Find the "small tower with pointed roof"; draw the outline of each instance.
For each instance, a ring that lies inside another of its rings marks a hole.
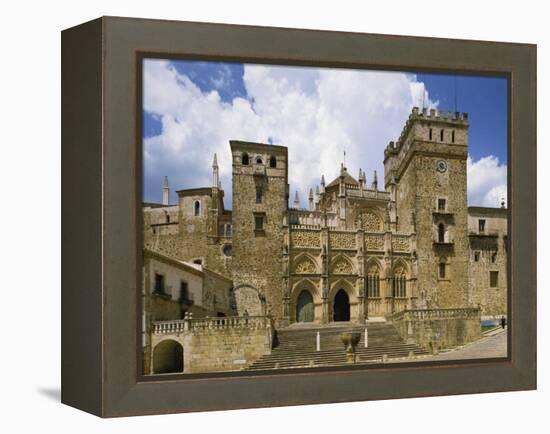
[[[169,188],[168,177],[164,175],[163,188],[162,205],[168,206],[170,201],[170,190]]]
[[[295,209],[299,209],[300,208],[299,195],[298,190],[296,190],[294,199],[293,206]]]

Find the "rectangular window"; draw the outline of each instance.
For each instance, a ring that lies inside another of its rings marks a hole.
[[[456,131],[452,130],[451,137],[452,143],[456,142],[455,141],[455,132]]]
[[[154,292],[157,293],[162,294],[165,292],[164,277],[163,275],[156,273],[155,274],[155,283]]]
[[[443,128],[440,132],[440,140],[443,141],[444,139],[444,132]]]
[[[429,132],[429,140],[432,140],[432,130],[430,127]]]
[[[442,198],[439,198],[438,201],[438,211],[445,211],[446,209],[446,199]]]
[[[446,264],[444,263],[440,263],[439,266],[439,278],[441,279],[445,279],[446,277]]]
[[[263,231],[264,227],[263,226],[264,220],[263,216],[260,216],[256,215],[255,218],[255,230],[258,231]]]
[[[188,283],[187,282],[182,280],[180,283],[180,298],[183,302],[184,301],[190,300],[188,287]]]
[[[490,271],[490,286],[491,288],[495,288],[498,287],[498,271]]]
[[[485,219],[479,219],[478,222],[478,227],[479,233],[484,233],[485,231],[485,223],[486,223]]]
[[[475,251],[474,254],[474,260],[475,262],[479,262],[480,257],[480,253],[479,251]]]
[[[223,237],[224,235],[225,237],[225,226],[224,224],[220,224],[219,227],[219,236]]]
[[[257,188],[256,191],[256,203],[262,203],[262,190],[261,188]]]

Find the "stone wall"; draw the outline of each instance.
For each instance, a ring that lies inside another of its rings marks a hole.
[[[260,357],[271,352],[274,334],[274,328],[270,317],[263,316],[242,317],[210,318],[196,320],[192,319],[154,323],[151,338],[153,354],[157,345],[170,339],[183,345],[184,373],[199,373],[229,371],[238,371],[248,366]]]
[[[456,347],[479,339],[481,331],[480,312],[479,308],[459,308],[455,309],[430,309],[408,310],[395,314],[391,320],[401,337],[409,343],[415,343],[429,350]]]
[[[469,289],[470,303],[481,308],[481,316],[488,317],[506,315],[507,311],[507,217],[507,208],[491,208],[469,207],[470,268]],[[498,272],[497,286],[491,286],[490,272]],[[479,232],[479,219],[485,220],[485,229],[483,233]]]

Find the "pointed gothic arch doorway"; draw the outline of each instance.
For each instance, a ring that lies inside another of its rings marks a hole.
[[[298,297],[296,305],[296,322],[314,322],[314,307],[313,300],[312,296],[310,292],[306,290],[302,290]]]
[[[340,289],[336,294],[334,298],[333,307],[333,321],[350,321],[350,306],[349,297],[347,293],[344,289]]]

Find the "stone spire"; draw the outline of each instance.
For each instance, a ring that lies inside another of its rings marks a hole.
[[[295,209],[299,209],[300,205],[298,191],[296,190],[295,194],[294,203],[294,207]]]
[[[374,172],[374,176],[371,188],[373,189],[371,190],[378,190],[378,186],[377,175],[376,169]]]
[[[309,206],[309,210],[312,211],[314,208],[314,200],[313,189],[311,188],[310,187],[308,199]]]
[[[323,194],[325,193],[325,178],[323,174],[321,177],[321,181],[320,186],[321,184],[320,193]]]
[[[315,193],[315,203],[318,204],[320,200],[320,195],[319,186],[316,186]]]
[[[163,188],[162,205],[169,205],[170,195],[170,191],[169,187],[168,178],[166,175],[164,178],[163,184]]]
[[[219,179],[219,169],[217,161],[217,156],[215,152],[214,154],[212,166],[213,172],[213,179],[212,186],[218,189],[220,184]]]

